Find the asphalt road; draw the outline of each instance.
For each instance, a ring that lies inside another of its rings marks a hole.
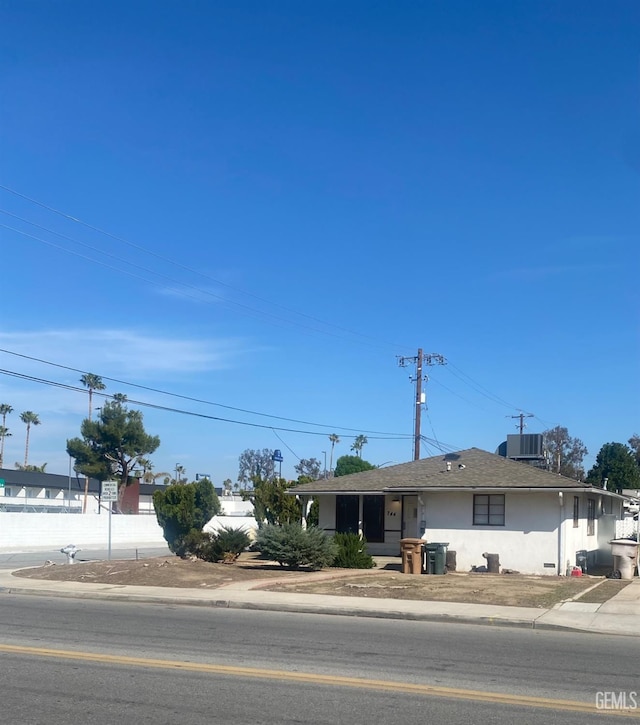
[[[3,665],[2,718],[5,722],[56,725],[103,723],[264,723],[399,723],[422,722],[450,724],[527,723],[599,723],[619,718],[582,711],[595,705],[598,691],[627,692],[627,703],[633,705],[632,693],[639,691],[637,640],[588,634],[369,619],[42,598],[0,593],[0,657]],[[640,710],[626,713],[640,717]]]

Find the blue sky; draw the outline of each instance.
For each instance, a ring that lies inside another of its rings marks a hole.
[[[284,476],[293,477],[296,459],[329,456],[329,433],[342,437],[334,457],[348,453],[355,434],[368,435],[363,457],[375,464],[412,460],[414,387],[395,357],[439,352],[448,365],[429,367],[422,456],[473,445],[493,452],[526,411],[529,433],[562,424],[587,445],[589,467],[602,444],[640,433],[638,274],[640,267],[640,5],[634,0],[539,2],[528,1],[320,2],[103,2],[7,0],[2,4],[0,182],[2,286],[0,401],[14,406],[4,457],[8,466],[24,458],[23,410],[36,411],[42,423],[32,431],[29,461],[66,474],[65,439],[76,435],[87,408],[87,395],[17,375],[77,387],[80,369],[107,377],[107,392],[184,412],[142,407],[147,429],[163,441],[153,458],[157,472],[184,465],[188,473],[237,480],[238,456],[247,448],[281,448]]]

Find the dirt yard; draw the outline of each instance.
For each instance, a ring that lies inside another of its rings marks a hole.
[[[499,575],[454,573],[443,576],[413,576],[398,574],[392,575],[381,573],[376,577],[351,577],[347,579],[288,584],[282,583],[265,587],[272,591],[291,591],[327,595],[442,601],[548,608],[559,602],[578,596],[587,589],[597,583],[601,587],[602,580],[585,577],[575,579],[550,576],[534,577],[515,575]],[[607,596],[601,600],[590,599],[589,601],[606,601],[622,587],[607,590]]]
[[[586,594],[584,601],[606,601],[628,583],[593,577],[569,578],[549,576],[539,577],[461,573],[452,573],[442,576],[404,575],[392,568],[365,570],[326,569],[320,572],[304,572],[287,570],[254,554],[243,554],[235,564],[213,564],[197,560],[183,560],[176,557],[164,557],[137,561],[119,560],[79,563],[70,566],[58,564],[21,570],[14,575],[56,581],[70,581],[127,585],[218,589],[237,583],[254,581],[257,588],[275,591],[361,597],[462,602],[547,608],[561,601],[577,596],[597,583],[596,588]]]

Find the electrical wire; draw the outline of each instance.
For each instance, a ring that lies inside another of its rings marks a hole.
[[[215,299],[220,304],[238,308],[245,314],[256,319],[268,318],[270,323],[280,327],[284,327],[292,325],[308,332],[319,334],[342,340],[341,336],[328,330],[323,330],[300,324],[266,311],[259,310],[223,297],[212,292],[187,283],[181,282],[162,274],[138,265],[129,262],[109,253],[104,252],[81,242],[77,243],[129,265],[145,271],[169,281],[173,284],[197,292],[197,294],[191,294],[187,291],[181,290],[180,295],[202,302],[202,297]],[[154,286],[162,286],[155,280],[149,279],[125,268],[117,267],[105,262],[66,248],[53,242],[0,222],[0,227],[21,235],[56,249],[111,270],[145,282]],[[364,343],[374,347],[381,347],[383,346]]]
[[[282,427],[275,427],[271,425],[255,423],[216,416],[196,412],[134,399],[127,397],[127,402],[152,409],[206,419],[263,429],[322,436],[328,435],[327,431],[313,431]],[[86,389],[71,385],[5,369],[0,369],[0,374],[15,378],[77,392],[85,393]],[[404,434],[390,434],[365,431],[372,439],[381,440],[405,440],[408,436]],[[114,396],[94,390],[92,395],[111,400]],[[332,427],[341,430],[340,426]]]
[[[388,343],[274,302],[224,282],[202,272],[87,222],[26,195],[0,183],[0,189],[72,222],[180,269],[268,305],[279,308],[289,313],[339,331],[344,334],[358,338],[361,343],[376,347],[394,347],[398,349],[410,349],[406,346]],[[103,255],[160,278],[185,289],[179,292],[185,296],[202,302],[203,295],[208,301],[215,300],[220,304],[237,308],[245,314],[258,319],[267,318],[271,324],[296,326],[309,332],[344,339],[340,335],[327,330],[315,328],[221,296],[190,283],[179,281],[164,274],[123,259],[112,253],[95,247],[69,236],[43,226],[5,210],[0,209],[2,213]],[[4,224],[0,224],[4,228],[90,262],[143,281],[149,284],[159,286],[157,281],[148,279],[121,267],[116,267]],[[448,360],[447,368],[458,380],[495,404],[514,410],[524,410],[519,406],[515,406],[490,391]],[[436,380],[439,385],[471,405],[475,404]],[[549,425],[536,416],[533,416],[544,425]],[[188,290],[197,293],[191,295]]]
[[[279,441],[287,448],[298,461],[302,460],[301,459],[282,438],[276,431],[275,429],[272,429],[274,434]]]
[[[218,403],[181,394],[171,392],[106,376],[99,375],[100,379],[119,384],[184,400],[219,407],[237,412],[299,424],[327,428],[333,427],[337,429],[360,434],[363,430],[336,426],[330,426],[309,421],[289,418],[250,410]],[[83,375],[92,373],[68,366],[1,348],[0,353],[3,353]],[[402,437],[406,434],[387,433],[376,431],[363,431],[367,433]],[[82,392],[87,392],[82,388],[73,388]]]
[[[156,258],[166,263],[212,282],[220,286],[228,288],[235,292],[252,298],[262,303],[274,306],[290,313],[359,338],[366,340],[372,341],[377,345],[381,344],[378,339],[336,324],[327,322],[308,314],[269,300],[224,282],[202,272],[156,252],[86,222],[30,197],[7,186],[0,184],[0,189],[12,194],[57,215],[128,246],[141,252]],[[392,347],[402,349],[406,346],[386,342],[384,347]],[[253,309],[239,303],[233,303],[242,307]],[[85,244],[76,240],[71,240],[79,244]],[[32,222],[22,219],[31,225]]]
[[[469,385],[479,393],[493,402],[504,406],[512,410],[522,410],[522,408],[516,406],[493,394],[449,361],[449,365],[447,367],[458,372],[452,372],[453,375]]]

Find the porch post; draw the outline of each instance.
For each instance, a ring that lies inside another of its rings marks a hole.
[[[564,537],[565,529],[565,522],[564,497],[563,492],[558,492],[559,514],[558,543],[558,556],[557,575],[560,576],[567,573],[567,568],[564,561],[565,553]]]
[[[299,497],[301,505],[301,526],[303,530],[307,530],[307,517],[308,513],[307,506],[308,497],[303,495]]]
[[[358,522],[358,533],[359,537],[363,538],[363,496],[362,494],[357,498],[359,499]]]

